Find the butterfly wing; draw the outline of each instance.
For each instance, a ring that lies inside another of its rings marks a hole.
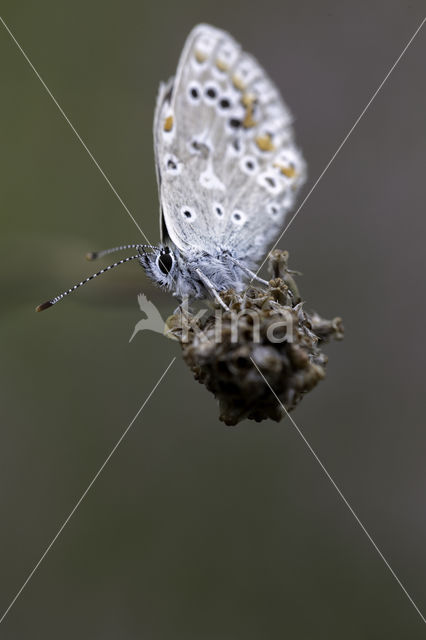
[[[276,87],[253,57],[245,53],[229,34],[207,25],[197,25],[189,35],[180,58],[175,78],[161,86],[154,117],[154,141],[163,231],[181,251],[207,251],[214,254],[218,249],[229,249],[240,259],[255,262],[261,259],[268,247],[279,234],[286,214],[293,205],[297,192],[305,178],[305,163],[294,143],[290,115]]]

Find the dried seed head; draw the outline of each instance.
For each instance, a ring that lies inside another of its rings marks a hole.
[[[257,365],[287,410],[292,410],[307,392],[313,388],[325,375],[326,357],[319,347],[331,338],[339,339],[343,338],[343,326],[340,317],[330,321],[321,318],[317,313],[309,314],[305,311],[293,276],[294,272],[287,270],[288,252],[275,250],[270,254],[269,267],[274,278],[265,290],[252,287],[241,293],[231,290],[221,293],[221,297],[230,310],[224,312],[218,305],[207,318],[199,318],[182,309],[168,319],[168,329],[181,343],[184,360],[191,369],[196,379],[215,395],[219,402],[220,419],[229,425],[234,425],[246,418],[261,421],[268,418],[279,421],[285,413],[253,364]]]

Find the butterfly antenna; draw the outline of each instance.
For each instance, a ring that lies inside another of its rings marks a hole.
[[[88,261],[92,261],[96,259],[100,258],[104,256],[118,251],[137,248],[145,248],[156,249],[156,247],[149,245],[143,245],[139,243],[135,244],[129,244],[115,247],[100,251],[96,252],[89,252],[86,254],[86,258]]]
[[[36,307],[36,311],[39,312],[51,307],[68,295],[91,280],[104,273],[120,265],[141,257],[137,254],[123,259],[117,262],[110,265],[94,274],[90,276],[84,280],[74,285],[74,286],[53,298],[41,304]],[[135,246],[141,246],[140,244]]]

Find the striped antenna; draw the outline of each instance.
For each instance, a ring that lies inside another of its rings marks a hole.
[[[110,265],[94,274],[90,276],[84,280],[74,285],[74,286],[53,298],[41,304],[36,307],[36,311],[39,312],[44,310],[54,305],[68,295],[91,280],[104,273],[120,265],[136,259],[140,258],[140,253],[123,259],[117,262]],[[136,246],[143,246],[141,245],[133,245]]]
[[[157,249],[159,248],[151,245],[143,245],[139,243],[135,244],[131,244],[119,246],[100,251],[96,252],[88,252],[86,255],[86,259],[90,261],[100,258],[104,256],[118,251],[137,248],[144,248]]]

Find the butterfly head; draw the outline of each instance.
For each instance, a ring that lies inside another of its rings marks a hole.
[[[139,250],[139,261],[148,276],[159,286],[168,290],[172,288],[176,270],[176,258],[171,248],[166,245],[160,245],[159,247],[155,247],[153,252],[147,252],[142,246]]]

